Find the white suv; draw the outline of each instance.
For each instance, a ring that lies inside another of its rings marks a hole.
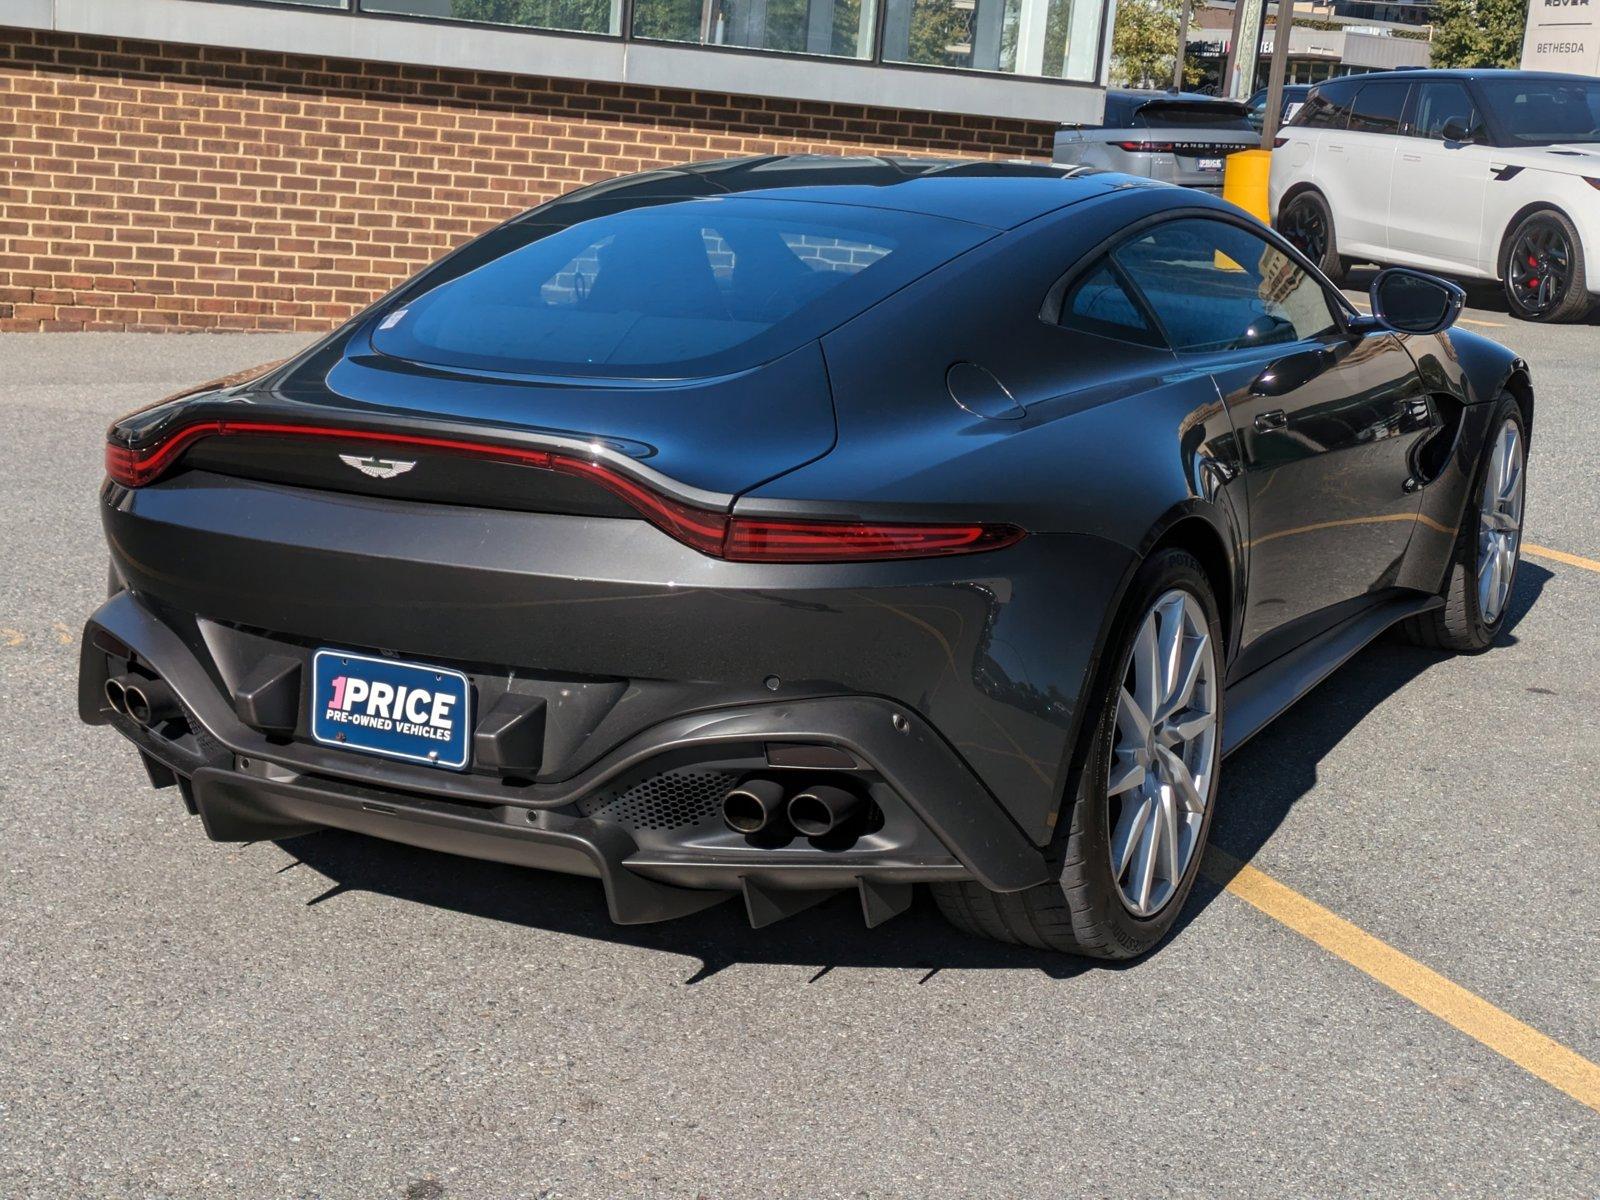
[[[1405,265],[1459,276],[1502,280],[1512,314],[1534,321],[1576,321],[1587,315],[1600,292],[1600,78],[1486,69],[1450,71],[1410,71],[1347,77],[1320,84],[1273,144],[1269,196],[1274,225],[1337,281],[1352,260]]]

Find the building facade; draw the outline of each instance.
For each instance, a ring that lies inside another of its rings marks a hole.
[[[0,162],[8,165],[0,201],[0,330],[328,329],[462,240],[536,203],[615,174],[709,158],[803,152],[1048,158],[1058,125],[1099,119],[1112,0],[310,0],[0,0]]]

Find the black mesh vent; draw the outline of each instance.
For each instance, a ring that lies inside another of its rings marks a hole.
[[[693,827],[719,811],[722,799],[733,778],[722,772],[682,772],[653,776],[618,794],[597,796],[584,801],[580,807],[584,815],[599,820],[615,822],[635,829],[661,831]]]

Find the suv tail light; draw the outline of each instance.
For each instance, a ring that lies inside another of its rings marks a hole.
[[[1135,141],[1130,140],[1114,143],[1118,148],[1128,152],[1137,153],[1171,153],[1175,151],[1175,143],[1169,142]]]
[[[1009,546],[1027,535],[1023,529],[1008,524],[894,524],[797,519],[771,520],[738,516],[681,502],[604,463],[556,452],[503,444],[421,435],[261,421],[207,420],[184,426],[150,448],[136,449],[109,440],[104,454],[107,476],[127,488],[149,485],[170,470],[188,447],[209,436],[250,436],[332,440],[433,451],[510,462],[587,479],[621,499],[654,527],[701,553],[731,561],[782,563],[875,561],[975,553]]]

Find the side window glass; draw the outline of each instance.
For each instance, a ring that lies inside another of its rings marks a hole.
[[[1060,322],[1063,326],[1098,335],[1145,345],[1160,345],[1160,338],[1106,261],[1102,260],[1075,282],[1064,299]]]
[[[1326,123],[1328,127],[1342,129],[1348,126],[1350,118],[1354,91],[1352,87],[1334,85],[1321,90],[1318,93],[1328,105]]]
[[[1300,341],[1332,332],[1338,326],[1322,285],[1284,252],[1242,227],[1207,219],[1182,219],[1157,225],[1118,247],[1112,255],[1159,321],[1171,346],[1178,351],[1205,352]]]
[[[1334,107],[1324,95],[1314,92],[1291,120],[1289,124],[1300,127],[1325,128],[1333,126]]]
[[[1421,83],[1411,131],[1417,136],[1442,142],[1444,123],[1453,119],[1458,120],[1468,129],[1474,128],[1476,121],[1474,106],[1464,87],[1452,80]]]
[[[1383,134],[1395,134],[1399,132],[1401,118],[1409,85],[1401,83],[1375,83],[1362,86],[1356,95],[1348,127],[1350,131]]]

